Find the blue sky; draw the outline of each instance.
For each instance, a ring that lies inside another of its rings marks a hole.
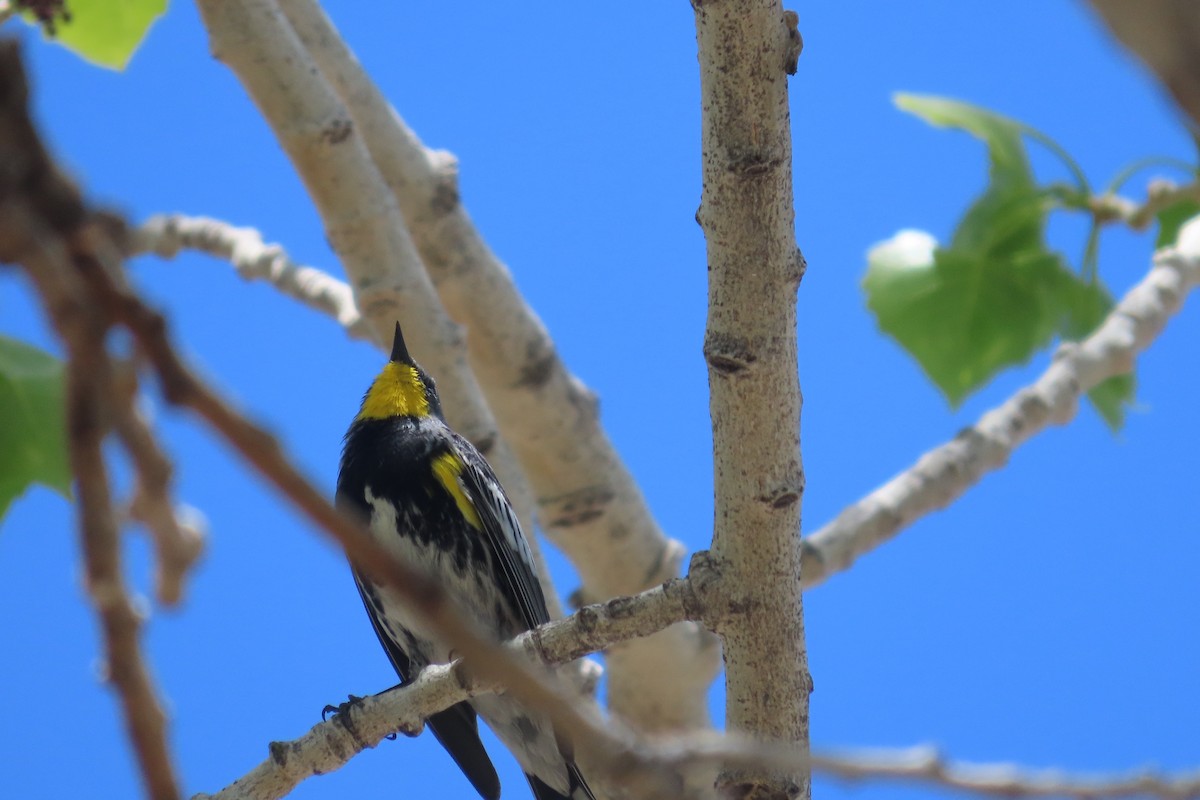
[[[812,673],[812,738],[817,747],[938,744],[951,756],[1100,772],[1149,765],[1180,770],[1200,763],[1194,724],[1200,713],[1200,506],[1193,502],[1200,467],[1198,414],[1200,316],[1194,300],[1139,363],[1139,407],[1115,438],[1088,408],[1070,427],[1044,432],[952,508],[929,517],[805,597]],[[466,205],[552,333],[568,365],[601,396],[603,421],[667,533],[698,550],[710,539],[712,513],[707,381],[701,350],[705,310],[705,243],[693,218],[700,196],[698,76],[689,4],[476,4],[457,10],[328,2],[334,20],[393,102],[427,143],[458,154]],[[1149,154],[1192,158],[1193,149],[1168,101],[1079,4],[1047,0],[994,4],[916,2],[818,3],[797,6],[806,47],[791,88],[798,240],[810,265],[799,295],[800,378],[804,393],[805,531],[814,529],[1038,374],[1048,357],[1004,374],[955,412],[866,312],[859,284],[869,246],[908,226],[945,238],[985,175],[984,149],[964,134],[931,129],[890,105],[895,90],[959,97],[1026,121],[1058,139],[1100,185],[1127,163]],[[264,758],[268,741],[302,735],[327,704],[394,684],[340,556],[194,423],[155,404],[158,424],[180,466],[180,495],[209,518],[210,546],[182,609],[153,609],[145,640],[171,716],[171,735],[186,793],[218,790]],[[28,36],[38,118],[56,152],[95,198],[138,219],[165,210],[205,214],[256,227],[299,260],[339,272],[305,191],[231,73],[211,57],[193,5],[175,2],[123,75],[99,70]],[[0,736],[6,763],[0,794],[33,798],[135,796],[138,785],[111,694],[98,684],[96,627],[84,602],[69,506],[47,491],[31,491],[0,524],[0,616],[11,709]],[[332,491],[341,436],[382,357],[323,319],[207,258],[134,262],[136,282],[168,313],[181,345],[206,375],[279,435],[310,476]],[[295,798],[474,796],[430,736],[386,743],[296,790]],[[1100,274],[1119,295],[1147,271],[1152,237],[1111,230],[1102,239]],[[55,348],[24,284],[0,272],[0,331]],[[908,798],[930,793],[884,784],[850,786],[818,779],[819,797]],[[134,583],[148,592],[150,564],[142,536],[126,543]],[[1072,219],[1053,224],[1053,241],[1072,257],[1082,250],[1082,224]],[[526,796],[514,764],[493,745],[509,798]],[[553,555],[560,593],[576,586],[568,566]],[[1034,156],[1045,178],[1061,176],[1052,159]],[[710,700],[718,722],[723,695],[718,684]]]

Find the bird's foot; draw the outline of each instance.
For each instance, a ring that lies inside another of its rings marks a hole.
[[[331,704],[325,706],[322,711],[322,720],[325,721],[331,716],[335,716],[346,713],[353,706],[361,703],[364,698],[359,696],[352,695],[348,695],[348,700],[336,706]]]

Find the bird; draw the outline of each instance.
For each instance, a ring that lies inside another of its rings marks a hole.
[[[435,382],[411,357],[397,321],[389,360],[369,387],[344,438],[335,498],[337,508],[363,521],[371,537],[397,557],[422,570],[444,587],[464,614],[503,641],[550,620],[530,548],[514,510],[494,471],[477,448],[446,424]],[[507,694],[484,694],[429,716],[427,726],[484,800],[498,800],[501,782],[479,736],[477,716],[481,716],[521,765],[536,800],[596,800],[575,762],[568,744],[556,735],[548,716],[526,708]],[[452,651],[392,590],[351,567],[359,593],[376,634],[402,684],[413,680],[425,665],[452,661]]]

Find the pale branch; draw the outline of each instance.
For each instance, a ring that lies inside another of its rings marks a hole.
[[[1200,204],[1200,181],[1181,185],[1165,180],[1156,180],[1149,184],[1146,201],[1140,203],[1125,197],[1112,194],[1100,195],[1090,199],[1088,206],[1097,221],[1103,224],[1119,222],[1134,230],[1143,230],[1154,222],[1158,213],[1182,201],[1189,200]]]
[[[115,370],[115,381],[120,400],[113,412],[115,430],[134,465],[134,490],[127,508],[127,516],[143,525],[149,533],[155,548],[155,597],[165,606],[177,605],[183,597],[186,578],[204,551],[204,519],[197,510],[173,503],[171,493],[174,467],[156,440],[145,410],[139,403],[136,373],[126,365],[124,369]]]
[[[450,315],[467,328],[467,353],[504,437],[511,444],[536,495],[538,518],[546,535],[568,554],[584,582],[580,595],[585,602],[634,593],[677,575],[685,548],[664,537],[636,484],[600,424],[596,397],[564,366],[542,322],[520,294],[507,267],[490,250],[459,200],[456,161],[449,153],[427,149],[393,109],[314,0],[291,0],[280,5],[324,76],[336,90],[399,205],[419,253]],[[609,708],[641,729],[662,731],[708,725],[705,692],[720,666],[715,639],[700,627],[686,623],[645,641],[631,642],[607,654]]]
[[[283,796],[304,779],[340,768],[357,752],[377,745],[384,737],[397,732],[413,735],[420,732],[424,718],[487,689],[485,684],[472,682],[456,661],[456,665],[436,665],[423,670],[412,683],[348,705],[337,716],[320,723],[295,741],[271,743],[270,756],[253,770],[213,796],[211,800],[274,800]],[[633,597],[619,598],[583,608],[565,619],[555,620],[516,638],[505,647],[552,667],[630,639],[648,635],[699,613],[696,600],[686,580],[675,580]]]
[[[75,187],[60,174],[43,149],[28,119],[24,79],[15,44],[0,45],[0,160],[7,167],[0,171],[0,259],[24,264],[68,350],[70,444],[77,485],[90,593],[104,628],[109,673],[123,705],[130,736],[150,794],[156,800],[172,800],[179,795],[165,740],[165,721],[138,646],[139,619],[123,587],[116,518],[111,506],[101,445],[113,407],[124,397],[113,388],[105,335],[111,327],[127,328],[141,357],[157,377],[168,403],[192,410],[324,532],[339,543],[356,568],[388,587],[425,617],[430,628],[460,654],[473,674],[510,692],[528,706],[547,714],[558,733],[614,775],[629,757],[622,741],[602,728],[594,707],[575,703],[526,662],[476,630],[438,583],[398,560],[356,520],[341,514],[293,465],[272,436],[237,413],[219,394],[197,378],[169,343],[165,319],[146,305],[124,278],[116,240],[122,233],[120,222],[86,210]]]
[[[805,560],[802,579],[805,589],[813,588],[837,573],[849,569],[857,558],[871,551],[920,518],[949,504],[973,485],[988,471],[1002,467],[1017,444],[989,455],[985,452],[990,439],[983,434],[982,419],[952,440],[928,452],[910,468],[843,511],[836,519],[803,540]],[[1008,426],[1031,426],[1034,422],[1023,409],[1019,393],[993,412],[1008,408],[1015,421]],[[200,218],[172,217],[169,224],[187,228],[194,224],[213,224]],[[155,238],[146,238],[150,231],[143,227],[134,240],[149,243]],[[1048,427],[1051,421],[1044,418],[1038,428],[1027,428],[1031,436]],[[322,279],[313,281],[313,285],[340,281],[323,273]],[[271,274],[255,274],[255,278],[272,281]],[[321,305],[297,298],[321,311]],[[1119,304],[1111,314],[1123,313]]]
[[[596,708],[564,693],[542,671],[490,639],[460,614],[454,601],[437,582],[393,557],[356,519],[340,514],[288,459],[275,438],[236,412],[216,391],[196,377],[168,341],[165,318],[148,307],[135,293],[118,285],[103,270],[85,267],[82,271],[90,290],[89,300],[129,330],[158,380],[168,403],[191,410],[323,532],[342,546],[352,564],[392,591],[424,617],[427,626],[463,658],[466,669],[490,686],[501,686],[527,706],[548,715],[557,733],[596,771],[602,784],[607,778],[618,784],[636,779],[647,784],[650,797],[669,797],[682,791],[674,776],[661,763],[642,755],[629,738],[603,726]],[[675,613],[702,614],[701,601],[684,602],[691,583],[682,581],[662,589],[668,604],[677,604]],[[637,626],[644,622],[629,614],[630,602],[636,611],[638,602],[617,600],[612,602],[611,622]],[[585,613],[573,622],[586,631],[604,628],[605,616]],[[543,648],[553,646],[553,633],[546,633]],[[668,621],[655,619],[651,630]]]
[[[229,262],[240,276],[247,281],[260,280],[268,282],[285,295],[336,320],[352,338],[372,340],[372,335],[355,302],[350,286],[319,269],[295,263],[278,243],[265,244],[257,229],[235,226],[217,219],[171,214],[153,216],[145,221],[131,236],[131,254],[152,253],[164,259],[173,259],[183,250],[196,251]]]
[[[410,347],[423,366],[437,378],[447,418],[452,427],[472,441],[488,457],[527,530],[550,611],[556,616],[562,613],[533,532],[533,500],[531,490],[506,441],[502,437],[466,359],[462,331],[445,313],[415,248],[393,195],[385,184],[345,108],[320,71],[274,0],[197,0],[214,55],[234,72],[279,140],[318,209],[329,241],[349,277],[356,305],[368,323],[374,342],[389,347],[395,323],[402,320]]]
[[[873,749],[814,753],[811,758],[813,770],[831,777],[852,781],[874,780],[912,782],[935,789],[952,790],[972,794],[1009,798],[1053,797],[1098,800],[1105,798],[1148,797],[1163,800],[1193,800],[1200,797],[1200,770],[1178,775],[1169,775],[1147,770],[1115,775],[1093,775],[1075,774],[1056,769],[1032,769],[1011,764],[982,764],[948,761],[935,747],[923,747],[900,749]]]
[[[1102,381],[1132,371],[1136,356],[1157,337],[1170,317],[1180,309],[1188,293],[1200,283],[1200,217],[1185,224],[1176,246],[1156,252],[1150,272],[1118,302],[1100,326],[1081,342],[1060,345],[1050,366],[1039,378],[943,444],[924,454],[915,464],[840,513],[834,520],[805,540],[804,588],[815,586],[834,573],[848,569],[857,558],[881,545],[919,518],[952,504],[987,473],[1003,467],[1017,447],[1051,425],[1068,423],[1077,413],[1079,397]]]
[[[726,728],[765,741],[786,742],[807,755],[811,683],[807,663],[802,604],[800,522],[804,480],[800,449],[801,394],[798,379],[796,294],[805,266],[796,244],[790,118],[786,75],[795,71],[801,45],[795,13],[784,11],[776,0],[736,3],[693,0],[700,68],[703,187],[697,218],[706,239],[709,291],[704,353],[708,366],[713,437],[715,521],[711,560],[725,575],[716,592],[727,597],[704,622],[721,636],[726,663]],[[716,785],[730,796],[784,800],[807,799],[811,792],[808,769],[780,772],[725,768]]]
[[[82,263],[97,264],[99,240],[75,186],[59,171],[44,148],[29,116],[27,85],[17,43],[0,42],[0,179],[0,261],[21,265],[30,278],[66,351],[67,413],[68,446],[86,573],[86,591],[99,619],[108,679],[114,685],[147,794],[155,800],[174,800],[180,794],[166,739],[166,721],[139,644],[141,621],[124,582],[118,522],[113,506],[102,447],[114,409],[121,399],[114,389],[112,365],[103,343],[111,321],[88,298],[76,274]]]

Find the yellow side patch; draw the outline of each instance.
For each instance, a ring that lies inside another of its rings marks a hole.
[[[425,387],[416,371],[413,367],[389,361],[373,383],[364,400],[357,419],[384,419],[401,416],[429,416],[430,409]]]
[[[451,452],[447,452],[436,457],[432,463],[432,470],[439,483],[444,487],[454,500],[460,512],[469,524],[478,530],[482,530],[482,523],[477,510],[464,490],[460,481],[460,477],[465,465],[457,455]]]

